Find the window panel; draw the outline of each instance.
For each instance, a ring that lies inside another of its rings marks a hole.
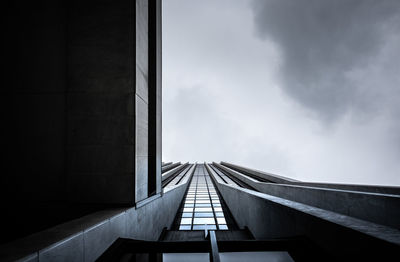
[[[197,217],[212,217],[213,215],[213,213],[205,212],[203,213],[195,213],[194,216]]]
[[[191,225],[180,225],[179,228],[179,230],[191,230]]]
[[[206,224],[210,225],[211,224],[215,224],[215,221],[213,217],[209,217],[205,218],[194,218],[193,223],[194,224]]]
[[[195,211],[196,212],[212,212],[212,208],[199,208],[201,207],[197,208],[196,206]]]
[[[226,222],[225,218],[221,217],[217,217],[218,224],[226,224]]]
[[[198,207],[211,207],[211,204],[198,203],[197,202],[195,206]]]
[[[215,225],[193,225],[193,230],[203,230],[207,228],[207,229],[211,230],[215,230],[217,229]]]
[[[228,230],[228,229],[227,225],[220,225],[218,226],[220,230]]]
[[[215,212],[217,218],[218,217],[224,217],[224,216],[223,212]]]
[[[192,220],[192,218],[182,218],[181,220],[181,224],[191,224]]]
[[[193,215],[193,213],[182,213],[182,217],[192,217]]]

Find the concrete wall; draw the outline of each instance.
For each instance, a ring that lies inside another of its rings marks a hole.
[[[13,1],[4,6],[7,11],[2,15],[4,23],[2,54],[3,66],[2,87],[0,92],[1,122],[1,155],[2,176],[1,191],[10,201],[23,202],[35,201],[52,199],[57,200],[61,198],[62,184],[65,173],[65,145],[66,127],[65,123],[66,101],[66,13],[63,1],[52,1],[32,3],[21,1]]]
[[[67,151],[68,177],[67,182],[69,199],[74,202],[131,204],[134,200],[135,148],[135,115],[148,113],[135,110],[135,75],[132,71],[132,64],[135,60],[134,51],[134,30],[135,7],[133,2],[129,0],[110,1],[106,0],[98,1],[69,1],[68,6],[68,107],[68,144]],[[146,134],[137,134],[145,138]]]
[[[149,100],[148,93],[148,77],[149,61],[148,56],[149,52],[148,47],[148,0],[140,0],[136,2],[136,30],[137,34],[136,41],[136,61],[135,65],[136,79],[135,97],[136,105],[136,118],[135,122],[136,128],[136,154],[135,158],[136,168],[136,202],[145,199],[148,195],[148,133],[148,106]]]
[[[112,206],[132,206],[150,196],[161,192],[161,47],[161,1],[152,1],[149,9],[148,0],[97,0],[77,1],[53,0],[27,1],[21,0],[6,4],[3,55],[7,68],[2,78],[1,101],[2,126],[0,139],[4,155],[0,159],[2,166],[1,199],[7,199],[2,220],[17,222],[17,227],[2,235],[1,242],[46,228],[55,224]],[[27,213],[32,215],[29,221],[23,218]],[[149,159],[154,170],[149,170]],[[156,141],[150,145],[149,140]]]
[[[59,221],[63,219],[57,214],[46,214],[47,207],[56,205],[65,199],[64,187],[66,176],[66,117],[67,61],[66,30],[67,18],[65,2],[60,0],[50,1],[25,1],[10,1],[3,5],[2,20],[2,63],[5,67],[2,70],[0,94],[0,117],[1,121],[0,136],[1,155],[0,160],[1,169],[0,196],[3,201],[1,221],[6,225],[13,224],[17,227],[3,226],[0,243],[33,231],[31,226],[41,229],[49,222],[44,219]],[[26,222],[26,214],[32,214],[30,220]],[[36,214],[43,213],[44,220]]]
[[[254,188],[260,192],[286,199],[325,209],[349,216],[388,226],[399,229],[400,227],[400,196],[396,195],[372,193],[333,189],[304,186],[266,183],[261,182],[221,165],[214,163],[215,166]]]
[[[218,189],[231,212],[240,227],[247,226],[257,239],[269,239],[301,236],[305,236],[328,253],[335,257],[346,260],[364,257],[379,257],[383,255],[396,254],[400,245],[400,237],[397,230],[391,228],[342,215],[329,211],[302,204],[292,201],[225,184],[218,181],[218,178],[214,178]]]
[[[166,193],[161,197],[156,198],[141,207],[124,209],[112,209],[101,211],[61,225],[16,241],[0,247],[0,261],[83,261],[87,262],[94,261],[119,237],[157,241],[164,227],[169,228],[172,223],[188,185],[189,178],[182,183]]]

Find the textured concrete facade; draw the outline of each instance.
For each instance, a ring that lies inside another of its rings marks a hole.
[[[124,0],[52,1],[43,0],[33,3],[29,1],[12,1],[6,6],[5,23],[5,46],[3,50],[5,61],[8,66],[3,79],[6,90],[1,90],[1,109],[4,128],[1,132],[4,154],[0,161],[4,167],[1,186],[3,199],[10,199],[6,205],[4,220],[16,222],[19,228],[2,235],[2,241],[34,232],[101,209],[116,206],[131,206],[161,192],[161,1],[136,0]],[[21,219],[26,212],[32,213],[32,219],[27,222]]]
[[[135,58],[133,47],[135,46],[134,39],[135,32],[132,24],[135,17],[135,9],[133,1],[90,1],[86,2],[72,1],[69,6],[68,21],[68,95],[67,99],[68,113],[67,162],[68,166],[67,179],[68,195],[70,200],[75,202],[100,203],[118,203],[131,204],[135,200],[133,195],[135,167],[133,160],[135,156],[135,119],[136,114],[134,97],[135,76],[132,72],[132,64]]]

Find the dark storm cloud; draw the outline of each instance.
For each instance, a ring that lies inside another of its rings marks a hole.
[[[275,42],[282,52],[281,87],[294,99],[315,112],[324,120],[333,120],[351,110],[362,111],[376,110],[380,103],[385,103],[379,97],[399,96],[398,86],[400,82],[394,75],[399,73],[399,63],[396,59],[400,51],[399,46],[386,44],[391,39],[395,39],[399,45],[398,38],[393,37],[400,33],[399,15],[400,1],[396,0],[336,0],[332,1],[310,0],[295,1],[277,0],[254,0],[252,5],[255,18],[257,36],[270,39]],[[389,49],[385,51],[387,56],[385,61],[379,60],[384,48]]]

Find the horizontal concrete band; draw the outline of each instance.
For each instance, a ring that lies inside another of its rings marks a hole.
[[[162,173],[164,173],[182,164],[181,163],[181,162],[174,163],[170,162],[171,163],[162,166]]]
[[[188,185],[189,177],[188,177],[175,187],[171,188],[159,197],[139,208],[121,208],[102,211],[83,217],[15,241],[4,245],[0,247],[0,261],[6,261],[95,261],[117,238],[122,237],[149,240],[157,240],[161,233],[164,227],[169,228],[172,223]]]
[[[162,175],[162,185],[163,187],[167,184],[183,170],[190,164],[187,162],[185,163],[180,165],[170,170],[163,174]]]
[[[166,183],[164,188],[164,192],[168,191],[183,183],[185,183],[191,178],[194,173],[195,167],[196,169],[197,164],[190,164],[175,176],[173,178],[170,182]]]
[[[260,192],[309,205],[372,222],[399,229],[400,227],[400,196],[396,195],[382,194],[324,188],[305,186],[268,183],[264,183],[242,174],[225,166],[213,162],[213,165],[252,187]]]
[[[248,168],[222,161],[221,164],[239,172],[241,172],[248,175],[257,177],[263,180],[267,180],[274,183],[284,183],[297,182],[297,180],[281,176],[274,174],[264,172]]]
[[[170,165],[174,162],[162,162],[162,167],[169,165]]]
[[[257,177],[267,179],[272,182],[286,184],[301,185],[306,186],[327,188],[345,190],[366,192],[388,194],[400,195],[400,187],[392,186],[383,186],[367,185],[347,184],[327,183],[309,182],[305,182],[299,181],[281,176],[260,171],[252,169],[229,163],[225,162],[221,162],[221,165],[228,167],[234,170],[242,173],[248,175],[252,175],[253,177]]]
[[[222,196],[240,227],[247,226],[257,239],[280,238],[304,235],[322,247],[328,252],[340,256],[344,254],[352,254],[356,255],[362,252],[375,252],[385,249],[389,251],[397,250],[400,246],[400,234],[398,230],[384,226],[318,208],[281,198],[226,184],[212,172],[211,174]]]

